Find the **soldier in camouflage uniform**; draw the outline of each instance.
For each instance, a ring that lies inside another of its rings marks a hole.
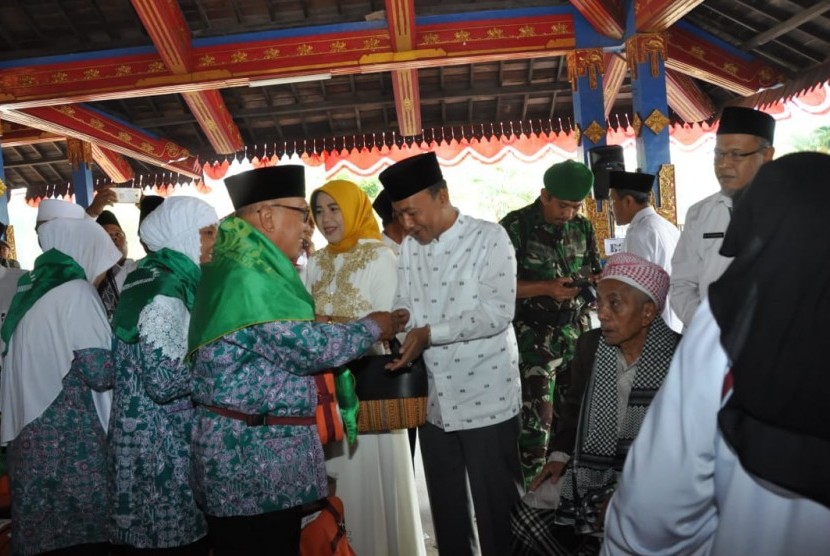
[[[590,328],[589,305],[591,300],[582,287],[573,287],[574,278],[592,277],[601,271],[593,227],[590,221],[578,213],[593,183],[593,174],[585,165],[570,160],[554,165],[546,171],[540,197],[532,204],[508,214],[500,223],[506,228],[516,250],[518,269],[517,303],[514,323],[519,349],[523,399],[522,416],[523,426],[519,442],[525,483],[536,476],[545,462],[554,414],[554,397],[561,398],[567,386],[567,370],[579,335]]]

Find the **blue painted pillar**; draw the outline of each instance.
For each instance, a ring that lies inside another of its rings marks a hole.
[[[91,161],[91,147],[89,144],[73,138],[67,138],[67,157],[72,166],[72,184],[75,196],[75,202],[87,209],[92,201],[94,194],[94,190],[91,170],[89,165]]]
[[[636,143],[638,168],[645,172],[656,175],[662,165],[671,163],[669,143],[669,124],[665,70],[666,50],[666,40],[664,35],[653,33],[638,33],[626,39],[626,56],[631,75],[633,108],[635,127],[639,127]],[[659,185],[655,179],[654,192],[656,203],[660,206]]]
[[[3,186],[5,188],[5,192],[0,197],[0,221],[4,224],[10,224],[8,208],[8,204],[10,197],[11,191],[6,182],[4,166],[4,159],[2,153],[2,138],[0,138],[0,180],[2,180]]]

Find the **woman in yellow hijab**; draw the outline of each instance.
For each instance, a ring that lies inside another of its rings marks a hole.
[[[390,311],[397,283],[397,260],[393,252],[382,243],[380,229],[374,215],[370,198],[355,183],[335,179],[311,193],[311,204],[314,223],[329,243],[325,248],[317,251],[309,261],[306,284],[314,298],[318,320],[336,321],[360,318],[373,311]],[[362,556],[397,554],[403,556],[425,554],[407,431],[400,430],[387,433],[360,434],[353,446],[345,442],[325,445],[327,473],[337,480],[337,494],[344,502],[349,541],[356,553]],[[368,353],[383,354],[383,346],[378,344]]]

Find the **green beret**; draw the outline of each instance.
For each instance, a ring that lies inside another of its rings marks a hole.
[[[545,188],[550,195],[561,200],[578,202],[583,200],[588,194],[594,182],[594,174],[586,165],[572,160],[567,160],[552,166],[545,172],[543,180]]]

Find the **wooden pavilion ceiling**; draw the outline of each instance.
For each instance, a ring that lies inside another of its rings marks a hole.
[[[454,59],[425,59],[402,66],[377,64],[369,73],[333,63],[330,79],[255,87],[245,86],[248,81],[268,77],[265,67],[260,74],[194,78],[201,66],[194,61],[197,45],[244,42],[263,33],[292,31],[304,36],[338,32],[353,24],[377,21],[381,32],[389,31],[386,9],[412,4],[403,0],[182,0],[175,2],[137,0],[7,0],[0,3],[0,116],[3,120],[3,153],[7,183],[12,187],[60,185],[72,179],[63,127],[52,125],[56,109],[69,118],[68,106],[116,124],[125,122],[145,135],[178,146],[205,161],[246,147],[272,152],[299,146],[318,149],[367,134],[387,139],[400,132],[400,107],[393,92],[410,70],[414,72],[421,128],[437,137],[472,129],[486,133],[503,125],[550,129],[569,128],[572,117],[572,95],[564,48],[530,49],[514,54],[481,55],[472,51]],[[675,36],[699,29],[717,43],[742,51],[748,63],[768,64],[786,78],[810,75],[814,83],[830,77],[830,0],[636,0],[663,16],[647,24]],[[105,59],[115,50],[118,56],[161,56],[171,77],[158,87],[151,77],[135,81],[138,92],[130,93],[111,83],[73,93],[42,91],[26,96],[9,93],[7,83],[22,83],[21,72],[47,58],[68,68],[78,60]],[[485,18],[494,9],[524,14],[556,6],[576,8],[596,27],[603,22],[601,14],[621,14],[621,0],[516,0],[494,1],[456,0],[414,0],[416,29],[425,21],[448,21],[450,15]],[[170,155],[166,167],[156,165],[149,147],[137,159],[130,150],[113,145],[95,155],[94,177],[101,182],[112,182],[114,175],[156,176],[186,176],[190,158]],[[727,79],[715,79],[693,66],[667,64],[677,88],[687,90],[715,109],[756,91],[730,87]],[[611,123],[631,112],[631,93],[627,75],[608,109]],[[153,23],[151,4],[174,6],[176,21],[161,11],[161,22]],[[179,51],[156,52],[160,40],[179,45]],[[623,60],[623,51],[608,54],[609,65]],[[406,51],[399,39],[392,38],[392,51]],[[324,73],[326,67],[314,67],[293,73]],[[613,32],[613,18],[605,18],[605,33]],[[672,109],[670,118],[683,121],[683,114]],[[211,129],[207,122],[219,122],[222,130]]]

